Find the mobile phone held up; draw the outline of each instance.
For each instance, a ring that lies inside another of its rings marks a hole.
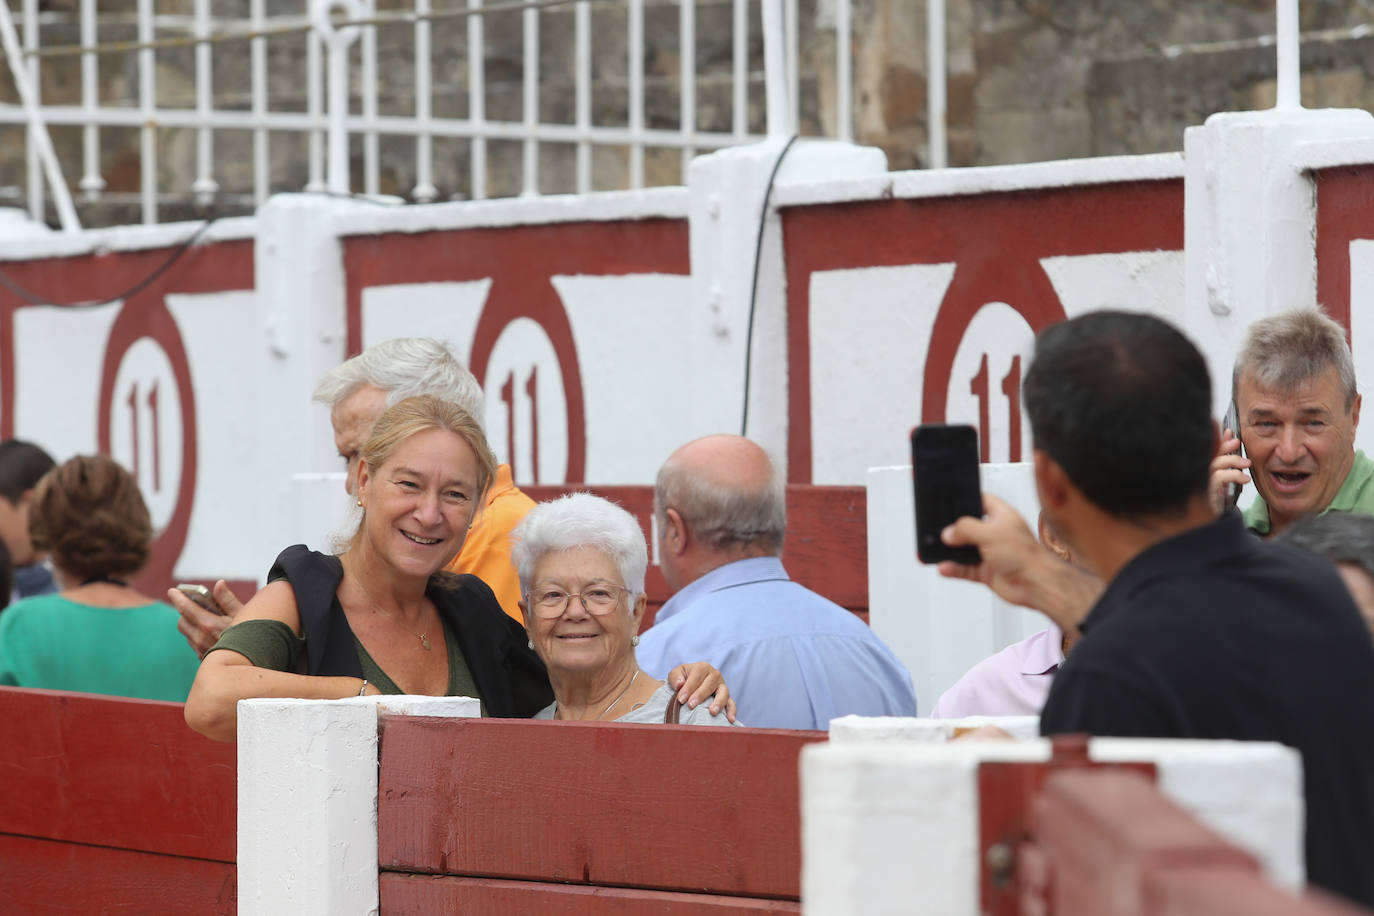
[[[175,587],[198,605],[205,609],[217,614],[225,613],[213,597],[209,589],[202,585],[192,584],[180,584]]]
[[[950,547],[941,541],[941,531],[960,517],[982,518],[983,510],[979,476],[979,453],[976,429],[968,425],[922,424],[911,432],[911,444],[915,499],[917,555],[921,563],[932,564],[947,560],[970,565],[982,562],[976,546]]]

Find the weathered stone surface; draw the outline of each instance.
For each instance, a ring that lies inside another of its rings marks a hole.
[[[947,0],[947,140],[950,165],[977,165],[1180,149],[1183,130],[1216,111],[1266,107],[1274,98],[1274,51],[1256,40],[1274,31],[1273,0]],[[928,161],[926,103],[926,9],[922,0],[853,0],[853,129],[856,141],[884,148],[893,169],[921,167]],[[1374,22],[1374,0],[1307,0],[1301,7],[1305,105],[1370,107],[1374,102],[1373,38],[1351,36],[1349,29]],[[695,0],[696,130],[733,132],[734,0]],[[591,123],[623,127],[629,123],[628,11],[625,0],[591,2]],[[834,0],[800,0],[801,133],[836,134]],[[678,129],[680,113],[680,0],[645,0],[644,123],[652,129]],[[519,11],[486,14],[483,71],[487,120],[523,122],[524,17]],[[576,116],[575,14],[570,6],[539,14],[539,117],[544,123],[573,124]],[[454,16],[431,24],[431,107],[438,118],[467,118],[469,111],[468,19]],[[378,27],[377,111],[382,115],[409,116],[415,109],[414,27],[401,24]],[[273,111],[307,110],[306,36],[297,34],[267,39],[269,105]],[[94,223],[122,212],[117,194],[138,192],[138,129],[108,128],[101,130],[101,164],[111,199],[84,218]],[[215,175],[228,210],[251,205],[252,135],[245,130],[216,133]],[[162,127],[158,132],[159,183],[170,208],[184,198],[195,175],[195,133]],[[233,42],[213,46],[214,107],[249,110],[250,46]],[[189,46],[157,50],[157,105],[189,108],[195,105],[194,50]],[[471,196],[471,145],[466,139],[434,139],[434,181],[442,198]],[[759,0],[748,0],[745,46],[749,79],[747,130],[760,133],[766,126]],[[101,102],[135,108],[139,105],[138,55],[102,52],[99,56]],[[408,194],[416,183],[414,138],[382,137],[377,185],[386,193]],[[269,144],[273,190],[298,190],[308,179],[305,138],[273,133]],[[517,140],[488,143],[488,196],[515,194],[523,189],[523,144]],[[576,189],[576,145],[548,142],[539,147],[539,190],[549,194]],[[81,102],[80,58],[44,59],[40,69],[44,100],[70,106]],[[25,186],[22,127],[0,126],[0,200],[19,199]],[[41,38],[44,46],[78,42],[77,0],[47,0]],[[591,152],[594,188],[626,187],[629,157],[622,147],[596,145]],[[133,40],[135,0],[101,0],[101,41]],[[192,26],[193,0],[158,0],[158,37],[185,36]],[[682,154],[667,147],[645,155],[645,180],[649,185],[682,181]],[[80,180],[81,132],[65,127],[52,132],[70,184]],[[241,27],[250,0],[214,0],[215,30]],[[362,111],[362,74],[354,47],[352,111]],[[381,13],[412,10],[413,0],[377,0]],[[354,186],[362,189],[362,143],[353,141]],[[271,12],[298,17],[305,4],[270,3]],[[432,0],[436,11],[462,11],[468,0]],[[16,102],[12,82],[0,72],[0,102]]]

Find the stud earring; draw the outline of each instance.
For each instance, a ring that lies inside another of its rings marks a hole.
[[[360,498],[356,500],[356,506],[359,508],[364,508],[364,504],[363,502]]]
[[[633,648],[639,646],[640,639],[637,634],[632,636],[630,642]]]
[[[530,650],[534,650],[534,647],[532,639],[528,639],[530,640],[527,640],[527,645]]]

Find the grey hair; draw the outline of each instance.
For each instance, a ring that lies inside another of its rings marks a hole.
[[[654,510],[660,528],[666,524],[666,509],[673,508],[690,524],[695,537],[714,550],[728,551],[744,547],[758,547],[775,555],[781,555],[786,525],[786,495],[785,482],[770,458],[770,476],[765,487],[751,489],[719,484],[688,472],[670,457],[659,470],[655,483]]]
[[[475,377],[452,354],[445,344],[431,338],[393,338],[375,345],[325,373],[313,393],[314,400],[334,407],[366,384],[388,392],[387,407],[392,406],[409,397],[427,395],[456,404],[484,427],[485,397]]]
[[[583,547],[591,547],[599,550],[614,562],[626,588],[636,595],[643,594],[648,560],[647,547],[643,531],[634,516],[613,502],[586,492],[575,492],[537,505],[529,511],[512,532],[512,560],[516,566],[522,592],[530,590],[536,565],[546,554]]]
[[[1304,518],[1290,526],[1276,539],[1293,545],[1325,558],[1333,563],[1343,563],[1356,566],[1374,579],[1374,517],[1341,511],[1329,511],[1321,515]]]
[[[1263,388],[1284,393],[1291,392],[1333,368],[1346,398],[1346,411],[1353,405],[1357,392],[1353,360],[1344,329],[1319,308],[1303,308],[1263,318],[1251,325],[1236,361],[1233,373],[1233,393],[1242,375],[1247,375]]]

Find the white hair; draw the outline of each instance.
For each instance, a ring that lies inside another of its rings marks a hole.
[[[536,564],[548,553],[586,547],[598,549],[614,562],[627,589],[635,595],[643,594],[648,558],[644,534],[637,520],[628,512],[613,502],[586,492],[575,492],[535,506],[512,532],[512,559],[517,568],[522,593],[530,589]]]
[[[426,395],[457,404],[484,427],[485,398],[476,378],[453,355],[444,343],[430,338],[395,338],[375,345],[324,374],[313,394],[313,399],[334,407],[365,384],[388,392],[387,406],[392,406],[409,397]]]

